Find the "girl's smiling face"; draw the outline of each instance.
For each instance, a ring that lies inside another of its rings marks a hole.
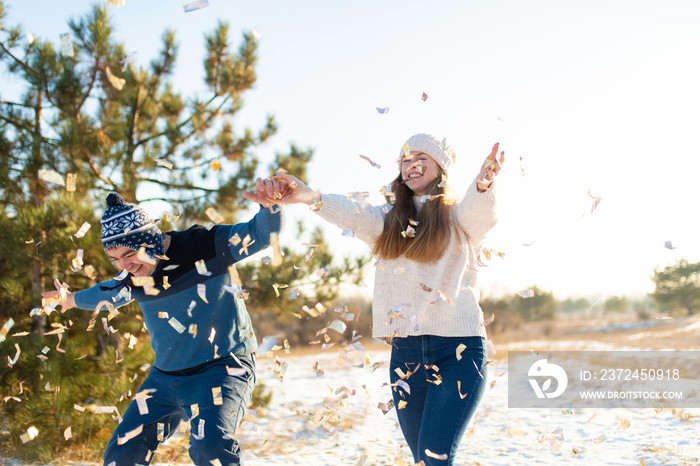
[[[439,176],[439,166],[436,161],[426,154],[419,151],[410,151],[411,158],[406,157],[402,158],[401,165],[401,174],[405,185],[413,191],[414,195],[421,196],[427,194],[427,188],[434,179]]]

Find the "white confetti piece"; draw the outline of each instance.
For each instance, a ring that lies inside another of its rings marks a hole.
[[[201,283],[197,285],[197,293],[200,298],[206,303],[208,303],[207,299],[206,298],[206,285]]]
[[[376,107],[377,112],[380,114],[385,114],[389,112],[389,107],[379,108],[381,107]]]
[[[207,0],[200,0],[194,2],[188,3],[183,5],[184,12],[189,12],[201,9],[209,6],[209,1]]]
[[[518,292],[517,294],[523,298],[531,298],[535,296],[534,290],[530,289],[526,289],[528,290],[523,290]]]
[[[274,347],[276,343],[276,336],[266,336],[258,346],[257,350],[257,354],[263,355],[270,351]]]
[[[60,174],[53,170],[47,169],[41,169],[38,171],[38,175],[41,180],[62,186],[65,186],[65,182],[63,178]]]
[[[59,35],[61,43],[61,55],[65,57],[74,57],[74,49],[73,44],[68,33],[63,33]]]
[[[131,431],[127,432],[123,437],[118,437],[118,444],[121,445],[125,444],[125,443],[141,434],[143,430],[143,425],[139,425],[139,426]]]

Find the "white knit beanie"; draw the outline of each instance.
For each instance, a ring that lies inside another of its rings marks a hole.
[[[446,142],[446,138],[439,140],[436,136],[429,134],[422,133],[411,136],[406,142],[409,147],[409,151],[419,151],[428,155],[438,163],[447,177],[449,170],[455,162],[456,155],[453,149]],[[401,162],[404,156],[404,147],[402,146],[399,156],[399,169],[401,169]]]

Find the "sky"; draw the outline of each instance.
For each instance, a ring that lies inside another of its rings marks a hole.
[[[175,87],[192,95],[202,91],[204,36],[221,20],[229,22],[233,47],[239,46],[242,31],[256,31],[260,38],[255,89],[246,94],[235,128],[262,128],[267,114],[274,114],[280,131],[257,151],[264,168],[278,152],[287,152],[290,143],[315,150],[308,174],[310,187],[328,193],[370,192],[370,203],[383,203],[379,189],[396,177],[398,149],[413,133],[426,132],[445,137],[457,152],[457,164],[449,179],[457,192],[466,190],[495,141],[506,152],[506,162],[498,180],[500,221],[484,245],[506,256],[492,259],[479,273],[483,294],[496,296],[536,286],[559,297],[642,296],[653,291],[652,272],[682,259],[700,262],[700,223],[693,204],[700,198],[698,132],[700,125],[700,3],[695,0],[551,0],[429,1],[211,0],[207,8],[185,13],[182,0],[125,0],[124,7],[110,7],[117,37],[133,53],[136,66],[146,66],[156,55],[164,28],[174,28],[180,46]],[[86,13],[91,2],[75,0],[6,0],[9,24],[21,23],[29,33],[59,45],[59,34],[67,32],[66,19]],[[370,252],[359,240],[343,237],[339,229],[324,224],[303,206],[289,206],[290,226],[299,218],[310,226],[323,225],[335,250],[343,256]],[[289,227],[285,243],[297,248],[306,240]],[[361,153],[382,166],[378,169],[359,157]],[[674,250],[663,246],[671,240]]]

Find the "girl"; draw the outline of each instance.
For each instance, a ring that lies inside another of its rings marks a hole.
[[[417,134],[408,139],[400,151],[398,176],[384,192],[389,204],[360,211],[345,195],[319,194],[291,175],[277,175],[267,180],[258,180],[257,191],[267,196],[269,202],[307,204],[323,218],[341,228],[353,230],[357,237],[368,244],[377,260],[373,302],[373,336],[391,343],[390,377],[399,423],[416,463],[423,461],[426,465],[452,465],[462,436],[485,391],[486,335],[477,286],[477,265],[485,236],[496,224],[496,192],[494,180],[505,159],[503,151],[497,161],[499,144],[495,144],[476,178],[460,200],[452,198],[446,184],[456,154],[445,141],[428,134]]]

